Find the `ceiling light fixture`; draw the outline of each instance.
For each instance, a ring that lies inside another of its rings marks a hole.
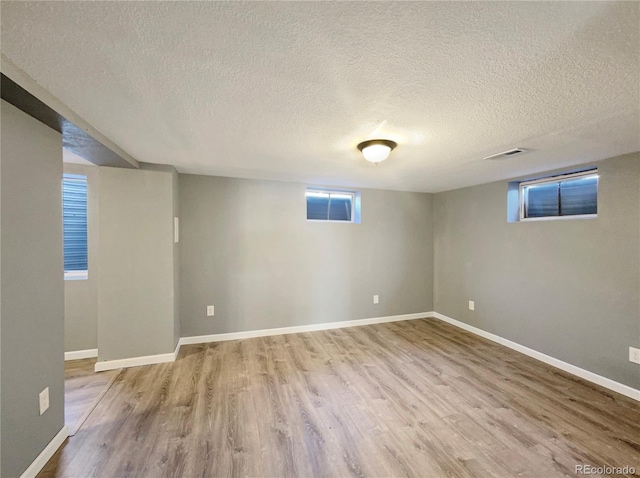
[[[366,160],[376,164],[388,158],[390,153],[397,145],[397,143],[393,141],[380,139],[375,139],[362,142],[357,146]]]

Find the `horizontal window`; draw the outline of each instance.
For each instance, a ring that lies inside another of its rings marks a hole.
[[[353,222],[354,215],[355,199],[356,196],[354,192],[308,189],[306,193],[307,215],[307,220],[347,222]]]
[[[557,176],[531,181],[522,182],[519,186],[520,196],[520,220],[584,216],[591,217],[597,215],[598,180],[597,169],[584,172]]]

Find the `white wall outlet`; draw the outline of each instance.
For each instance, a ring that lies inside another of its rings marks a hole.
[[[49,407],[49,389],[47,386],[39,395],[39,412],[41,416]]]
[[[629,347],[629,361],[638,364],[640,364],[640,349],[632,347]]]
[[[209,305],[208,307],[207,305],[207,316],[214,316],[214,307],[213,305]]]
[[[475,309],[475,305],[474,301],[469,301],[468,305],[469,309],[470,310],[474,311]]]
[[[379,297],[378,295],[374,295],[373,298],[373,303],[375,304],[379,304]]]

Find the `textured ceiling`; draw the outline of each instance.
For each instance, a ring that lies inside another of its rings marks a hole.
[[[409,2],[282,2],[2,2],[2,53],[50,92],[139,161],[172,164],[182,172],[348,186],[434,192],[567,166],[640,150],[640,2]],[[361,141],[379,137],[391,139],[400,144],[388,160],[377,166],[365,162],[355,146]],[[503,161],[482,161],[483,157],[515,147],[529,148],[535,151]]]

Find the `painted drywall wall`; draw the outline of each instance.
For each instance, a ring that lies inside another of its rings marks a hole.
[[[179,244],[175,242],[175,237],[174,235],[173,252],[173,281],[174,303],[174,346],[176,346],[180,338],[180,285],[179,281],[180,255]],[[177,170],[173,166],[141,162],[140,169],[145,170],[165,172],[171,174],[172,180],[172,214],[173,218],[178,218],[179,212],[179,197],[178,193],[179,187],[178,179],[179,175]],[[179,234],[179,223],[178,225],[178,236]],[[175,230],[175,221],[173,226]]]
[[[181,279],[181,320],[182,336],[190,336],[349,320],[430,311],[432,307],[432,196],[428,194],[361,189],[361,224],[314,222],[306,221],[305,184],[247,180],[181,174],[179,178]],[[215,305],[215,317],[206,317],[206,305]],[[373,305],[373,294],[379,294],[380,304]]]
[[[434,278],[434,299],[436,311],[572,364],[635,388],[640,388],[640,369],[628,360],[628,346],[640,346],[640,244],[638,206],[640,202],[640,153],[597,162],[599,174],[598,218],[507,223],[507,182],[500,182],[436,194],[434,200]],[[475,311],[468,310],[468,300],[475,300]]]
[[[66,280],[64,285],[65,293],[65,351],[71,351],[93,349],[97,349],[98,305],[98,281],[99,275],[98,252],[98,167],[73,164],[63,164],[64,173],[87,175],[88,245],[88,265],[89,271],[87,280]]]
[[[2,100],[1,189],[1,311],[2,318],[1,349],[1,427],[2,459],[0,474],[4,477],[19,477],[64,425],[64,304],[61,185],[62,169],[62,150],[61,135]],[[50,407],[43,415],[39,415],[38,393],[49,386]]]
[[[111,360],[173,352],[175,347],[174,334],[174,305],[173,208],[173,179],[171,171],[130,170],[111,168],[99,168],[99,234],[98,337],[99,361]]]
[[[64,164],[64,172],[87,175],[88,184],[88,206],[89,218],[88,223],[89,271],[88,280],[71,280],[65,281],[65,351],[92,349],[98,348],[98,281],[100,276],[99,267],[99,256],[100,252],[99,243],[99,167],[74,164]],[[178,244],[173,244],[173,279],[174,303],[173,322],[174,348],[180,336],[179,323],[179,255]],[[171,175],[172,214],[177,217],[178,211],[178,174],[174,167],[141,163],[141,169],[166,173]]]
[[[173,282],[174,304],[174,345],[177,345],[181,335],[180,320],[180,256],[179,233],[180,229],[179,222],[179,175],[176,169],[172,167],[172,216],[178,220],[178,224],[174,224],[174,228],[177,228],[177,236],[178,242],[174,242],[176,237],[174,235],[173,254]]]

